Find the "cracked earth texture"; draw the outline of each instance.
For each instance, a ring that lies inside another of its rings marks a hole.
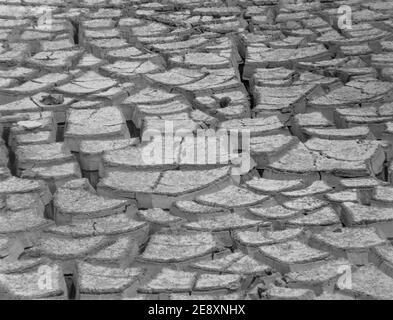
[[[393,299],[393,72],[393,2],[381,0],[304,1],[252,0],[170,0],[153,2],[145,0],[0,0],[0,237],[0,299],[118,299],[131,300],[160,299],[342,300],[363,299]],[[197,134],[231,130],[244,133],[236,136],[235,153],[217,143],[221,139],[196,139]],[[175,137],[169,153],[161,143],[169,124],[176,130],[185,130],[190,134]],[[350,23],[342,27],[342,7],[350,8]],[[156,151],[166,153],[162,161],[145,161]],[[196,160],[194,150],[205,160],[212,154],[214,162]]]

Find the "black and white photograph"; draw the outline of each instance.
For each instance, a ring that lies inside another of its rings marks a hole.
[[[141,319],[169,319],[208,316],[245,318],[252,308],[262,309],[274,300],[359,300],[393,300],[393,0],[0,0],[0,300],[126,300],[133,310],[142,309]]]

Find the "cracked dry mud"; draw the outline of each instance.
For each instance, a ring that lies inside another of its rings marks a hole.
[[[146,0],[42,0],[0,1],[0,238],[0,299],[139,299],[206,300],[212,299],[313,300],[393,299],[393,4],[387,0],[296,1],[260,0],[171,0],[154,2]],[[351,29],[338,28],[338,8],[349,4],[353,13]],[[251,135],[237,135],[229,148],[211,132],[246,132]],[[342,286],[343,270],[350,270],[351,286]],[[41,285],[43,272],[51,277],[51,287]],[[169,126],[182,134],[172,139],[166,135]],[[52,14],[48,23],[41,19],[45,8]]]

